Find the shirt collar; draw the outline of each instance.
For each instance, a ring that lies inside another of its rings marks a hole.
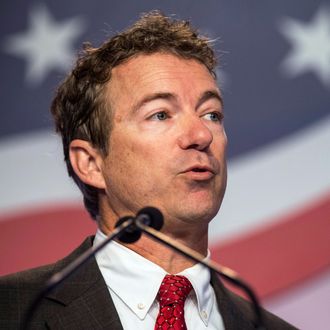
[[[145,318],[151,306],[154,302],[163,278],[167,273],[164,269],[138,254],[122,245],[114,241],[112,241],[96,254],[96,258],[98,265],[107,285],[141,320]],[[201,318],[206,325],[214,302],[214,297],[212,294],[210,282],[210,274],[209,270],[199,263],[185,270],[179,274],[187,277],[191,283],[196,295],[199,313]],[[93,244],[97,245],[107,237],[98,229]],[[210,259],[210,252],[208,251],[207,259]],[[132,288],[134,288],[134,295],[132,295]]]
[[[196,264],[191,267],[186,269],[177,275],[182,275],[188,278],[191,283],[195,293],[197,299],[197,303],[199,312],[201,318],[207,327],[210,314],[211,314],[212,308],[215,302],[214,297],[213,290],[210,284],[210,273],[209,269],[205,267],[201,264]],[[208,255],[204,260],[210,259],[210,251],[208,251]]]
[[[96,254],[96,259],[102,274],[108,287],[141,319],[144,319],[155,299],[162,281],[166,273],[162,268],[122,245],[114,241],[112,241],[102,250]],[[104,240],[107,237],[98,229],[94,241],[94,245]],[[134,294],[131,293],[134,289]]]

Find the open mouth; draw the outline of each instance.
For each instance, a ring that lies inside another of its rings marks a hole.
[[[197,172],[207,172],[208,170],[200,168],[194,168],[190,171]]]
[[[195,181],[203,181],[208,180],[214,177],[215,175],[211,167],[207,166],[200,165],[196,164],[195,166],[193,165],[189,168],[188,168],[183,172],[182,172],[186,177],[191,179]]]
[[[213,171],[210,168],[206,167],[193,167],[184,172],[188,178],[189,178],[195,181],[203,181],[211,179],[214,175]]]

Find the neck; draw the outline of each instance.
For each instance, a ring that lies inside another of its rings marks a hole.
[[[136,242],[132,244],[120,243],[124,245],[128,248],[161,267],[169,274],[176,274],[194,265],[196,263],[186,257],[163,244],[143,234],[141,238]],[[190,230],[188,234],[186,232],[176,233],[170,232],[165,229],[161,232],[178,242],[192,249],[206,257],[208,244],[207,226],[203,231],[200,227],[195,231]],[[107,226],[100,224],[100,228],[107,236],[111,231]]]
[[[194,265],[196,263],[167,246],[161,243],[154,240],[146,235],[142,235],[141,239],[134,244],[124,244],[129,248],[137,253],[161,267],[167,272],[171,274],[176,274]],[[207,255],[207,234],[202,237],[200,231],[197,238],[193,240],[189,240],[186,238],[179,238],[172,235],[168,233],[163,233],[173,239],[177,242],[182,244],[196,251],[205,256]]]

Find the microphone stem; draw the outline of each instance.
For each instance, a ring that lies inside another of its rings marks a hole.
[[[250,299],[252,303],[256,318],[255,322],[259,330],[265,329],[263,325],[263,320],[261,307],[257,297],[254,292],[251,288],[245,281],[240,278],[236,272],[229,268],[220,265],[211,260],[205,260],[204,256],[190,248],[174,240],[160,232],[144,224],[140,219],[136,219],[135,224],[138,228],[149,236],[158,241],[170,247],[180,253],[186,257],[211,269],[233,284],[243,289]]]

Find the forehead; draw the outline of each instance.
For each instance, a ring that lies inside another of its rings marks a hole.
[[[147,92],[173,92],[174,89],[182,91],[186,96],[190,95],[199,94],[208,89],[218,90],[216,82],[212,75],[205,66],[196,60],[192,59],[184,59],[172,54],[157,53],[148,55],[139,55],[130,59],[126,62],[115,67],[112,71],[111,79],[108,85],[108,91],[113,102],[117,99],[121,98],[125,95],[127,103],[131,99],[135,99]]]

